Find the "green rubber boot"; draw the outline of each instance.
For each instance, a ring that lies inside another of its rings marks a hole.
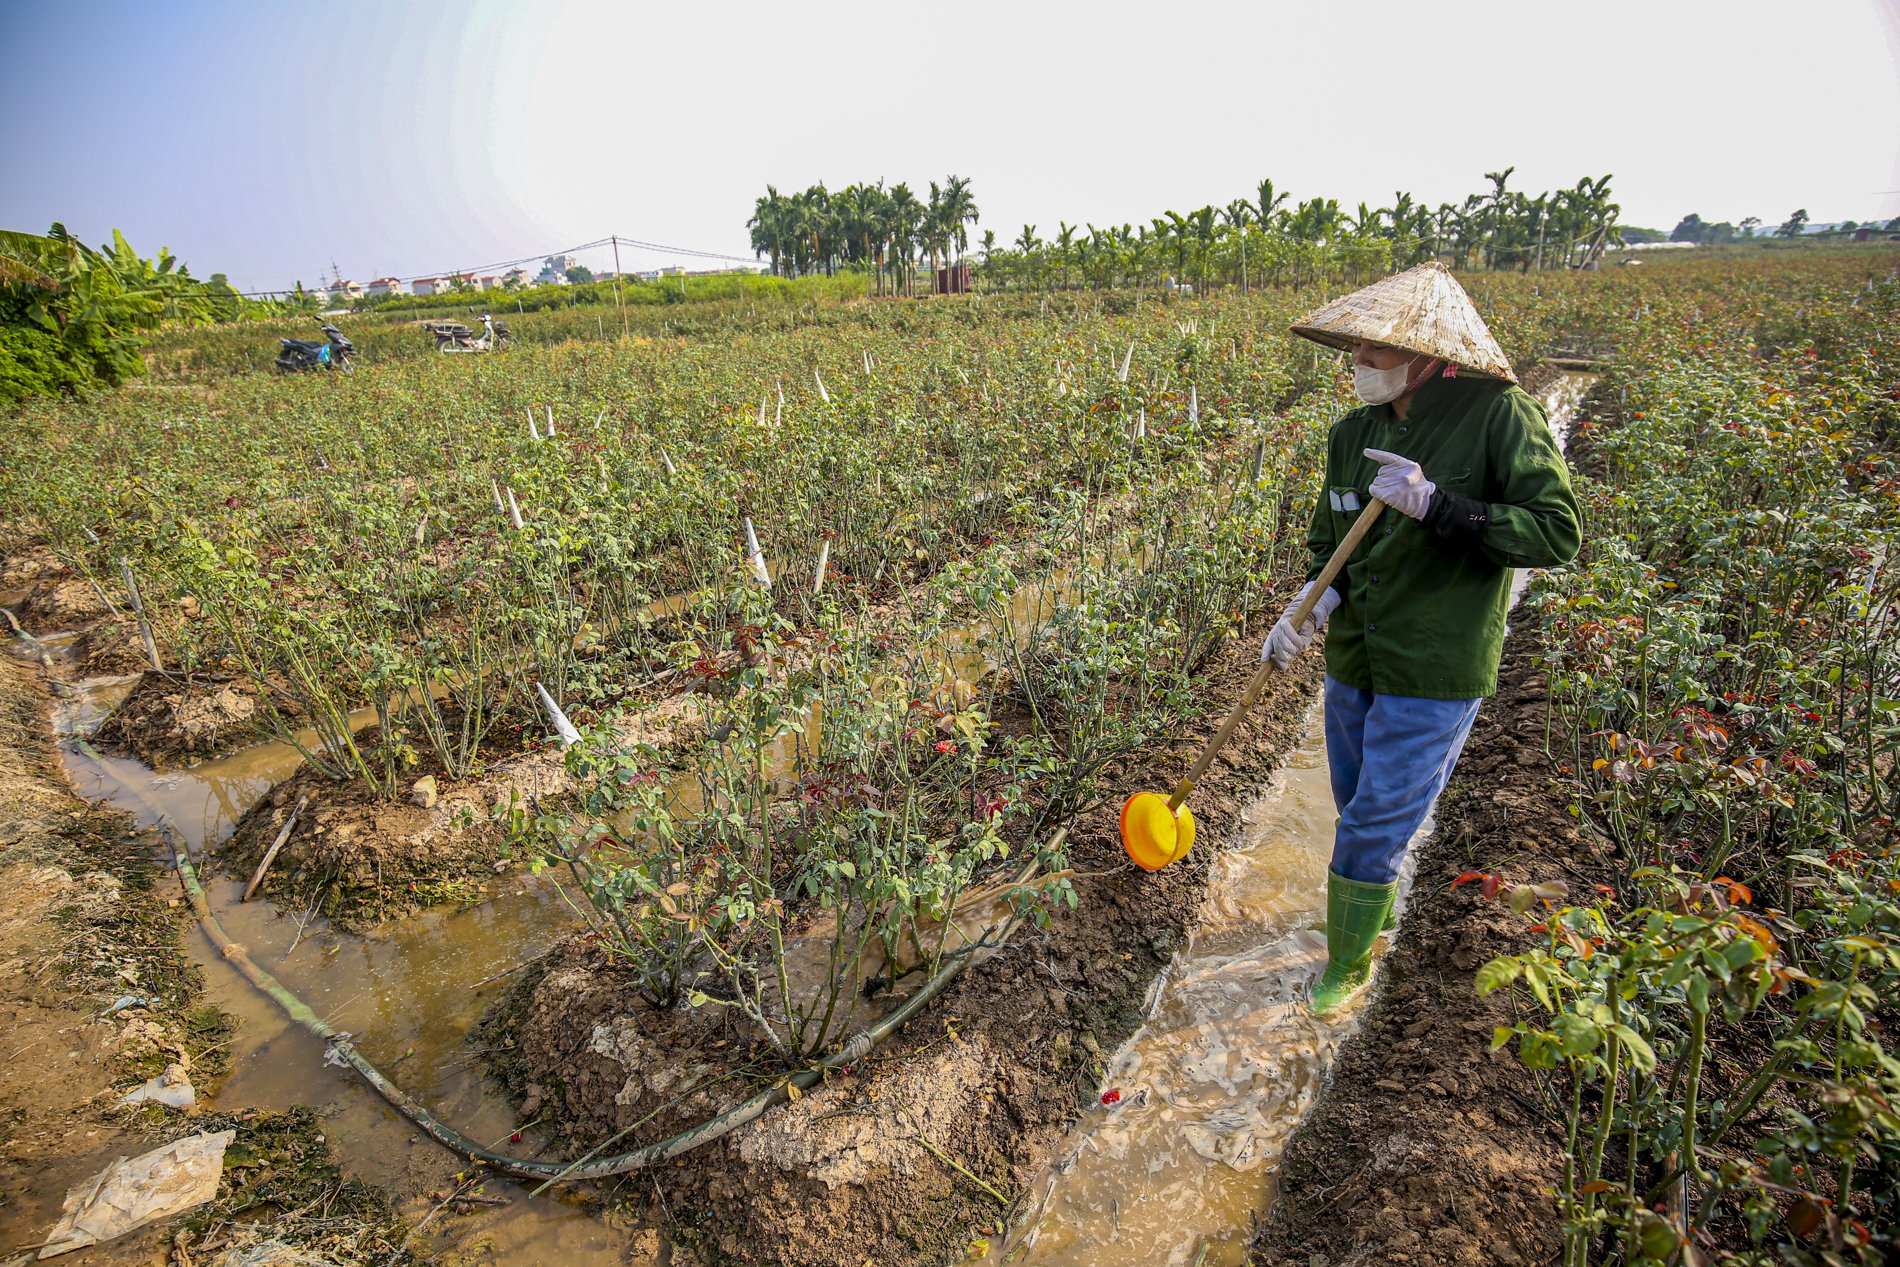
[[[1311,1007],[1314,1014],[1323,1017],[1340,1008],[1371,981],[1372,949],[1394,908],[1398,883],[1374,884],[1353,881],[1329,870],[1327,929],[1329,960],[1327,968],[1312,990]]]

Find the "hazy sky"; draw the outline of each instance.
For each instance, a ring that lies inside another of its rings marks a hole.
[[[1801,205],[1818,221],[1900,215],[1900,0],[1395,2],[1093,3],[612,3],[589,0],[323,0],[317,3],[0,0],[0,227],[40,231],[57,218],[91,242],[119,227],[144,254],[168,245],[201,276],[223,270],[243,289],[317,282],[334,261],[355,280],[476,267],[613,235],[750,257],[744,222],[762,188],[906,179],[920,192],[949,172],[971,177],[984,227],[1012,240],[1025,222],[1118,224],[1251,194],[1262,176],[1293,192],[1382,205],[1400,188],[1434,204],[1485,187],[1484,172],[1515,164],[1512,186],[1536,193],[1610,171],[1625,222],[1669,229],[1682,214],[1776,222]],[[629,269],[668,261],[650,252],[624,252]]]

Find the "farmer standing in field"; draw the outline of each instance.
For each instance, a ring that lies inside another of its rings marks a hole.
[[[1392,276],[1322,308],[1292,328],[1296,334],[1352,353],[1356,392],[1365,403],[1332,425],[1324,480],[1309,530],[1308,587],[1371,498],[1389,507],[1300,629],[1290,623],[1305,589],[1271,631],[1261,654],[1283,668],[1326,627],[1325,734],[1338,822],[1328,881],[1328,966],[1312,992],[1312,1010],[1322,1016],[1341,1007],[1370,981],[1373,942],[1391,919],[1404,852],[1449,778],[1483,697],[1495,691],[1513,568],[1558,566],[1574,558],[1580,545],[1580,517],[1565,465],[1540,404],[1518,387],[1509,362],[1451,271],[1435,260]]]

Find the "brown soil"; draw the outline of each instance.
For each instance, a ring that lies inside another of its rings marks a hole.
[[[193,680],[148,673],[97,730],[93,742],[105,748],[129,753],[158,771],[238,750],[259,740],[258,724],[262,710],[255,691],[248,683]],[[109,653],[116,644],[108,639],[104,648]]]
[[[1079,908],[1040,930],[1026,925],[999,953],[973,967],[908,1028],[862,1065],[729,1137],[625,1183],[620,1195],[640,1216],[671,1224],[680,1243],[673,1263],[896,1264],[955,1260],[1004,1213],[992,1197],[935,1155],[934,1148],[999,1190],[1019,1194],[1047,1162],[1092,1092],[1104,1057],[1138,1026],[1148,987],[1182,939],[1204,894],[1209,859],[1239,830],[1239,815],[1298,737],[1302,713],[1318,682],[1318,657],[1308,657],[1297,672],[1277,677],[1194,796],[1203,842],[1185,862],[1151,875],[1129,865],[1119,843],[1119,797],[1081,817],[1070,838]],[[716,1017],[672,1017],[657,1025],[585,946],[568,945],[535,967],[487,1026],[488,1041],[504,1045],[499,1070],[533,1114],[558,1122],[574,1142],[592,1145],[689,1090],[663,1042],[704,1052],[698,1067],[729,1067],[736,1040]],[[1178,777],[1257,667],[1257,642],[1250,637],[1223,646],[1198,679],[1210,711],[1163,747],[1108,771],[1108,788],[1166,787]],[[731,1087],[663,1112],[614,1145],[629,1148],[739,1096]]]
[[[105,620],[86,629],[76,645],[77,669],[70,675],[77,680],[105,677],[125,677],[144,672],[149,666],[135,621]]]
[[[28,596],[18,605],[17,616],[23,628],[36,636],[80,630],[109,616],[109,610],[94,586],[83,578],[69,574],[62,576],[41,576]]]
[[[481,754],[486,765],[480,776],[459,782],[418,769],[403,782],[401,799],[378,801],[361,781],[336,783],[304,764],[247,813],[217,854],[220,867],[247,882],[301,799],[306,806],[259,889],[288,910],[316,909],[347,930],[358,931],[435,904],[481,901],[488,884],[521,860],[510,856],[501,826],[510,810],[559,793],[571,785],[561,749],[542,743],[537,733],[532,751],[504,747],[505,734]],[[625,740],[665,749],[689,733],[682,696],[628,715],[617,723]],[[372,748],[378,740],[375,726],[358,732],[357,744]],[[433,785],[433,796],[424,795],[419,786],[426,777]]]
[[[450,798],[464,789],[437,777],[439,800],[428,809],[413,800],[379,801],[359,782],[335,783],[308,766],[302,766],[245,816],[231,838],[219,850],[219,864],[232,875],[248,880],[302,798],[307,803],[259,890],[290,911],[314,907],[345,929],[357,930],[443,902],[481,900],[486,883],[508,867],[500,829],[466,796]]]
[[[0,559],[0,596],[7,596],[7,601],[12,602],[15,595],[21,595],[37,586],[42,579],[50,579],[65,575],[70,569],[46,546],[31,546],[17,549]]]
[[[1560,1254],[1559,1219],[1551,1194],[1561,1175],[1561,1140],[1546,1116],[1537,1080],[1509,1053],[1490,1049],[1494,1027],[1514,1022],[1507,990],[1481,998],[1473,987],[1473,971],[1496,955],[1523,952],[1534,939],[1506,906],[1482,900],[1474,883],[1451,892],[1450,883],[1466,869],[1502,874],[1508,882],[1570,878],[1594,856],[1551,783],[1542,744],[1547,706],[1541,675],[1528,660],[1534,634],[1518,629],[1507,642],[1499,691],[1480,712],[1453,784],[1440,804],[1437,832],[1421,849],[1411,904],[1381,971],[1381,987],[1362,1013],[1358,1031],[1340,1054],[1328,1091],[1294,1138],[1283,1163],[1278,1200],[1254,1243],[1253,1263],[1370,1267],[1391,1263],[1463,1265],[1553,1262]]]

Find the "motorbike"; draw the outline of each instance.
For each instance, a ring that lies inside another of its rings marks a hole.
[[[498,350],[513,343],[514,338],[505,322],[495,320],[485,313],[482,319],[482,332],[478,335],[467,325],[451,322],[428,323],[426,327],[435,336],[437,351],[443,353],[484,352]]]
[[[281,350],[274,367],[281,373],[330,370],[350,373],[354,367],[355,348],[352,342],[335,326],[316,318],[326,337],[325,341],[303,340],[280,338]]]

